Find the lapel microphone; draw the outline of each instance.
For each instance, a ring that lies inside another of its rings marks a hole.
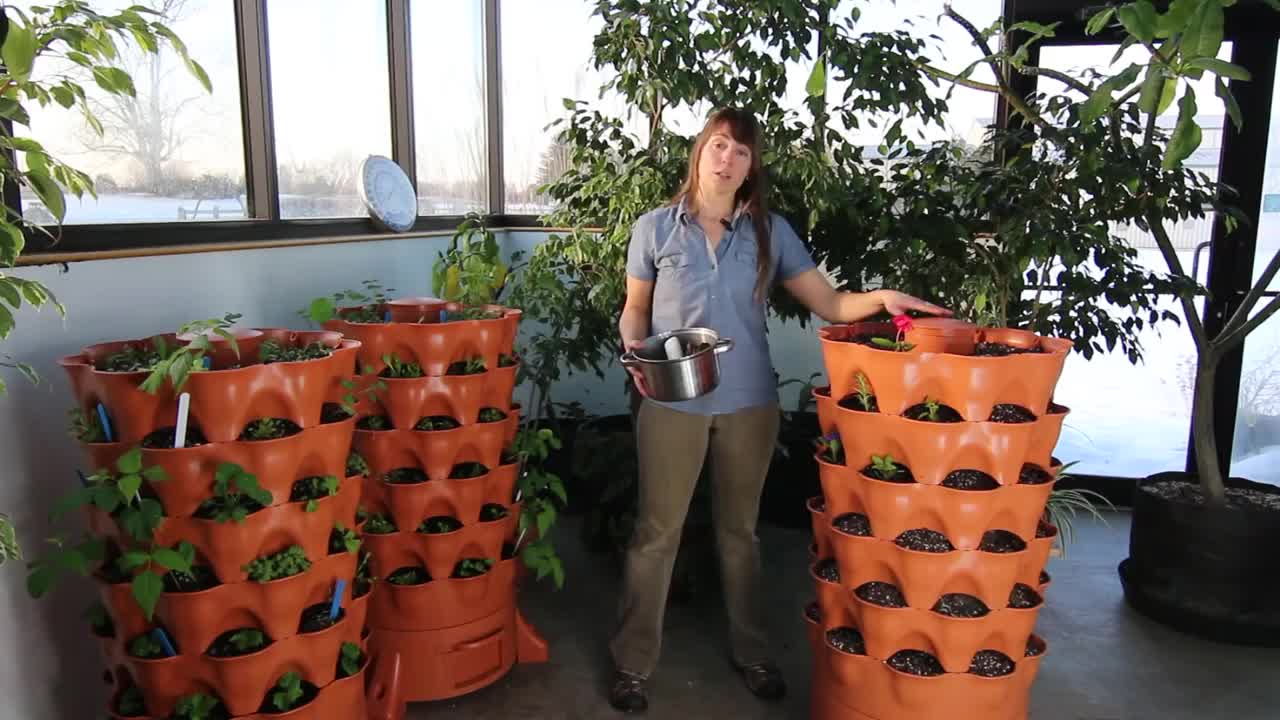
[[[725,218],[720,218],[720,224],[727,230],[731,230],[732,228],[731,222]]]

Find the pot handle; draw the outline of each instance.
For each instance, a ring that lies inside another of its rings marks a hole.
[[[717,342],[714,348],[714,352],[718,355],[733,349],[734,343],[732,339],[728,338],[723,338]]]
[[[634,351],[626,351],[621,357],[621,364],[627,368],[639,367],[640,363],[635,354]]]

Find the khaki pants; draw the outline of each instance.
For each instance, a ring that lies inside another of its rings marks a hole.
[[[636,523],[627,554],[618,630],[610,645],[617,669],[647,678],[657,665],[670,582],[687,512],[705,458],[710,449],[713,515],[722,582],[727,602],[733,660],[742,666],[771,659],[764,620],[758,540],[755,532],[761,494],[779,429],[779,411],[776,404],[715,416],[690,415],[645,401],[640,405],[635,426],[639,465],[639,496]]]

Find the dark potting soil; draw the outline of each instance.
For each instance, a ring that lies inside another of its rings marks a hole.
[[[1053,478],[1046,470],[1036,465],[1027,463],[1023,465],[1019,474],[1019,484],[1032,485],[1039,485],[1051,482]]]
[[[1047,414],[1063,414],[1067,412],[1068,408],[1053,402],[1050,402],[1047,410]]]
[[[332,626],[345,616],[345,610],[340,608],[336,618],[330,619],[331,602],[322,602],[307,607],[302,613],[300,620],[298,633],[303,634],[317,632]]]
[[[991,611],[980,598],[972,595],[960,593],[949,593],[941,596],[933,607],[932,611],[948,617],[961,618],[978,618],[986,616]]]
[[[337,528],[331,530],[328,547],[328,553],[331,555],[344,553],[349,551],[346,545],[347,538],[346,534]],[[359,543],[358,536],[353,534],[352,538],[355,538],[355,542]]]
[[[123,717],[144,717],[148,714],[143,696],[140,689],[134,685],[130,685],[119,694],[114,710],[116,715]]]
[[[1029,637],[1026,644],[1025,657],[1034,657],[1042,655],[1045,649],[1038,643],[1037,643],[1033,637]]]
[[[482,464],[477,462],[467,462],[454,465],[450,473],[449,478],[454,479],[468,479],[483,476],[489,472],[488,468]]]
[[[1014,661],[1002,652],[987,649],[978,652],[972,657],[969,673],[984,677],[1001,677],[1013,673],[1016,667]]]
[[[420,468],[408,467],[403,467],[391,470],[384,474],[385,479],[387,483],[405,485],[412,484],[427,483],[429,479],[426,473]]]
[[[805,615],[811,620],[815,622],[821,622],[821,608],[817,602],[813,602],[805,607]]]
[[[816,511],[820,513],[826,513],[826,506],[825,497],[819,495],[816,501],[815,501],[813,506]]]
[[[391,584],[406,586],[409,585],[420,585],[431,581],[431,577],[424,567],[407,566],[398,569],[388,575],[386,581]]]
[[[827,558],[819,561],[815,567],[815,571],[818,577],[829,582],[836,583],[840,583],[840,577],[837,562],[832,558]]]
[[[256,628],[239,628],[222,633],[211,643],[206,652],[209,656],[217,658],[234,657],[256,653],[273,642],[260,630]]]
[[[1039,576],[1039,582],[1042,586],[1051,582],[1051,577],[1047,572],[1042,570]]]
[[[356,424],[357,429],[369,431],[385,431],[393,429],[391,422],[389,417],[380,415],[369,415],[359,419]]]
[[[873,581],[864,584],[855,589],[855,594],[864,601],[880,606],[890,608],[906,608],[906,601],[898,587],[892,584],[878,581]]]
[[[950,472],[942,481],[941,485],[948,488],[967,491],[987,491],[996,489],[1000,486],[994,477],[982,471],[974,469],[961,469]]]
[[[148,449],[173,449],[176,439],[176,426],[157,429],[143,438],[141,446]],[[184,443],[184,447],[193,447],[207,444],[207,440],[198,428],[188,424]]]
[[[486,423],[499,422],[507,418],[507,414],[498,408],[486,407],[479,410],[478,419],[478,423]]]
[[[456,564],[451,577],[456,578],[464,578],[477,577],[487,573],[493,568],[493,563],[491,559],[485,558],[463,558]]]
[[[950,406],[940,405],[936,413],[936,418],[930,419],[928,407],[925,403],[919,403],[908,408],[902,415],[906,418],[919,421],[945,423],[954,423],[963,422],[963,418],[960,413]]]
[[[878,469],[874,464],[869,464],[861,470],[863,474],[876,479],[884,481],[902,484],[907,484],[916,482],[914,477],[909,468],[901,463],[894,462],[895,473],[891,474],[889,472]]]
[[[903,548],[916,551],[932,553],[944,553],[953,551],[955,548],[944,534],[933,530],[922,528],[917,528],[902,532],[895,540],[895,544]]]
[[[164,592],[186,593],[203,591],[220,585],[219,581],[210,567],[206,566],[193,565],[190,573],[171,571],[163,576]]]
[[[984,533],[979,549],[983,552],[998,553],[1005,553],[1020,552],[1028,546],[1018,535],[1006,530],[991,530]]]
[[[869,396],[866,400],[865,406],[860,395],[855,393],[846,396],[837,403],[839,407],[860,412],[879,412],[878,404],[875,396]]]
[[[936,676],[944,674],[945,670],[938,659],[930,653],[918,650],[909,649],[898,651],[885,662],[892,668],[904,673],[919,676]]]
[[[1042,354],[1043,350],[1039,345],[1029,348],[1022,348],[1005,344],[990,342],[981,342],[976,344],[974,354],[976,356],[999,357],[1021,354]]]
[[[247,514],[251,515],[264,509],[262,504],[243,495],[230,496],[232,497],[217,496],[204,501],[199,506],[192,516],[198,519],[209,520],[215,519],[220,512],[225,509],[231,510],[228,505],[243,508]]]
[[[487,503],[482,508],[480,514],[480,522],[489,522],[504,519],[509,515],[507,508],[497,503]]]
[[[1051,526],[1043,522],[1039,522],[1037,527],[1036,538],[1039,539],[1050,537],[1053,535]]]
[[[829,630],[826,634],[828,644],[843,652],[855,655],[866,655],[865,641],[861,633],[855,628],[843,626]]]
[[[291,487],[290,502],[298,502],[312,500],[318,500],[329,496],[329,492],[326,486],[326,478],[319,476],[308,476],[295,481]]]
[[[1008,607],[1016,609],[1028,609],[1033,608],[1041,604],[1042,600],[1039,594],[1029,586],[1021,583],[1017,583],[1011,592]]]
[[[420,418],[414,426],[414,430],[419,431],[445,431],[455,429],[460,427],[460,423],[452,417],[448,416],[428,416]]]
[[[842,342],[862,345],[883,350],[888,349],[875,344],[874,340],[878,338],[892,342],[895,340],[894,336],[889,334],[863,333],[849,336],[843,339]]]
[[[1036,416],[1028,409],[1022,406],[1011,404],[998,404],[993,407],[989,420],[992,422],[1012,424],[1028,423],[1036,421]]]
[[[867,515],[860,513],[845,513],[834,520],[832,524],[835,529],[841,532],[851,535],[865,537],[870,537],[872,533],[869,519]]]
[[[505,541],[502,548],[501,557],[502,560],[508,560],[513,558],[515,553],[515,544],[509,541]]]
[[[1280,486],[1274,493],[1255,489],[1235,488],[1228,487],[1226,491],[1226,505],[1230,508],[1280,512]],[[1141,490],[1171,502],[1195,505],[1204,505],[1207,499],[1200,486],[1189,482],[1173,481],[1162,481],[1142,486]]]
[[[340,404],[334,403],[324,403],[322,407],[320,422],[326,424],[345,421],[352,416],[346,411]]]
[[[429,534],[441,534],[453,532],[460,529],[464,526],[457,518],[450,516],[434,516],[423,521],[419,527],[417,532]]]

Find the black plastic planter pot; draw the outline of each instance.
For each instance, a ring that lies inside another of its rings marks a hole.
[[[821,494],[817,464],[814,458],[814,441],[821,434],[817,414],[792,412],[790,421],[782,424],[779,435],[779,443],[786,449],[786,455],[775,451],[763,489],[760,507],[759,522],[787,528],[808,528],[812,521],[806,504],[809,498]]]
[[[1138,612],[1178,630],[1220,642],[1280,648],[1280,564],[1274,551],[1280,547],[1280,511],[1207,506],[1165,498],[1142,488],[1165,481],[1195,482],[1187,473],[1160,473],[1140,481],[1134,500],[1130,541],[1130,557],[1120,563],[1119,572],[1127,602]],[[1227,486],[1280,494],[1280,488],[1232,478]]]

